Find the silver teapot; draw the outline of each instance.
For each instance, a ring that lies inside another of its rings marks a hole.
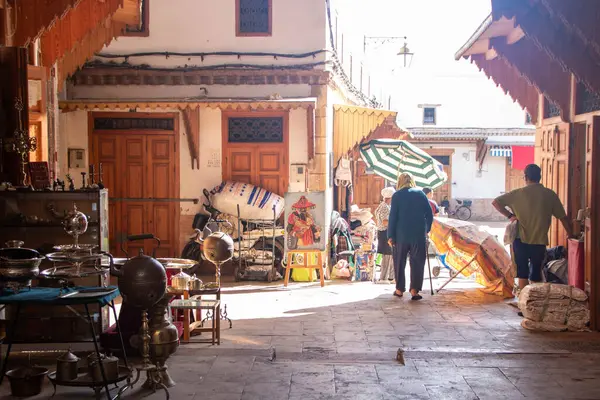
[[[86,232],[88,227],[88,220],[85,214],[79,211],[78,210],[76,204],[74,204],[73,209],[66,217],[63,221],[63,226],[66,233],[74,238],[75,245],[79,244],[78,243],[78,237]]]

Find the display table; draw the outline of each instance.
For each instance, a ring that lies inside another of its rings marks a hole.
[[[120,294],[116,286],[111,286],[106,288],[92,287],[74,287],[66,289],[52,288],[33,288],[16,293],[6,290],[0,293],[0,306],[13,305],[17,308],[12,322],[9,327],[9,333],[6,339],[7,348],[7,352],[5,356],[0,377],[0,385],[6,373],[7,364],[10,354],[14,337],[15,331],[22,306],[42,305],[49,306],[65,306],[82,305],[85,307],[87,319],[90,327],[96,354],[100,360],[100,351],[96,334],[92,318],[89,309],[89,305],[97,304],[101,306],[109,306],[113,311],[121,341],[121,345],[123,352],[125,365],[127,368],[127,359],[114,303],[114,299]],[[106,392],[107,399],[112,400],[102,362],[100,364],[103,379],[102,384]]]
[[[197,321],[191,324],[184,325],[184,342],[189,342],[189,337],[194,331],[199,332],[211,332],[211,338],[210,343],[220,345],[220,319],[218,316],[220,313],[220,300],[206,300],[185,299],[181,300],[175,300],[170,303],[169,307],[173,309],[181,309],[185,312],[194,311],[198,313],[202,310],[209,310],[213,315],[211,328],[203,328],[202,326],[203,320]],[[186,336],[186,330],[187,332],[187,339]]]
[[[223,312],[221,309],[221,288],[209,288],[198,290],[177,290],[170,287],[166,290],[170,294],[180,297],[184,300],[198,300],[205,296],[215,296],[215,300],[219,302],[214,312],[212,309],[207,309],[206,317],[203,320],[201,313],[202,309],[195,309],[195,320],[192,324],[190,315],[193,310],[189,309],[180,308],[183,312],[183,337],[181,341],[184,343],[189,343],[191,335],[195,332],[211,331],[211,328],[203,328],[203,323],[210,319],[216,320],[216,341],[220,346],[220,320],[229,320],[230,330],[232,326],[232,321],[227,317],[226,306]]]

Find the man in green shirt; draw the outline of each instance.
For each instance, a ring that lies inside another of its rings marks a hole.
[[[494,200],[492,204],[499,212],[512,221],[517,220],[519,225],[518,235],[513,244],[513,249],[520,289],[522,289],[531,282],[542,282],[541,272],[546,253],[546,247],[548,243],[548,232],[550,228],[553,216],[560,220],[569,237],[573,237],[571,223],[557,194],[550,189],[544,187],[541,183],[541,168],[535,164],[530,164],[524,169],[526,186],[500,196]]]

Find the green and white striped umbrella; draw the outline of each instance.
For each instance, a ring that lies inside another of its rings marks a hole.
[[[413,176],[417,186],[422,188],[429,187],[434,189],[440,186],[447,180],[447,176],[443,169],[443,165],[432,157],[419,148],[403,140],[378,139],[360,144],[360,154],[367,165],[376,174],[386,179],[395,183],[400,173],[407,172]]]

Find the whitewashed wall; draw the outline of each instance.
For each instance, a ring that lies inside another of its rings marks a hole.
[[[121,54],[139,52],[219,52],[223,51],[240,52],[303,53],[326,49],[326,9],[324,0],[273,0],[272,36],[262,37],[236,37],[235,13],[235,0],[151,0],[150,5],[149,37],[122,37],[112,42],[102,53]],[[207,66],[228,63],[248,63],[266,65],[285,65],[323,61],[326,57],[324,53],[315,58],[299,59],[243,56],[240,60],[235,56],[207,56],[202,61],[200,57],[141,57],[129,58],[128,63],[135,65],[146,64],[154,66],[171,67],[187,65]],[[120,63],[124,59],[114,59]]]
[[[478,171],[478,163],[476,160],[476,144],[453,144],[418,144],[419,147],[426,149],[432,148],[442,149],[453,148],[455,153],[452,156],[452,198],[481,199],[492,199],[505,192],[506,159],[501,157],[493,157],[487,156],[483,164],[481,172]]]
[[[183,128],[180,131],[180,197],[185,198],[202,198],[202,188],[211,189],[222,181],[222,128],[221,111],[217,109],[202,108],[200,112],[200,169],[192,169],[189,151]],[[85,110],[60,114],[60,125],[58,158],[59,162],[59,176],[62,180],[68,172],[72,175],[78,187],[81,183],[81,172],[87,172],[87,168],[81,169],[68,169],[67,148],[78,148],[85,149],[86,155],[85,162],[88,166],[89,155],[88,136],[88,114]],[[289,121],[290,133],[289,147],[290,163],[307,163],[307,110],[299,108],[290,111]],[[201,210],[201,204],[182,203],[181,215],[193,215]],[[180,117],[180,127],[185,127]],[[176,110],[160,110],[164,112],[171,112]],[[209,162],[217,159],[217,163]]]

